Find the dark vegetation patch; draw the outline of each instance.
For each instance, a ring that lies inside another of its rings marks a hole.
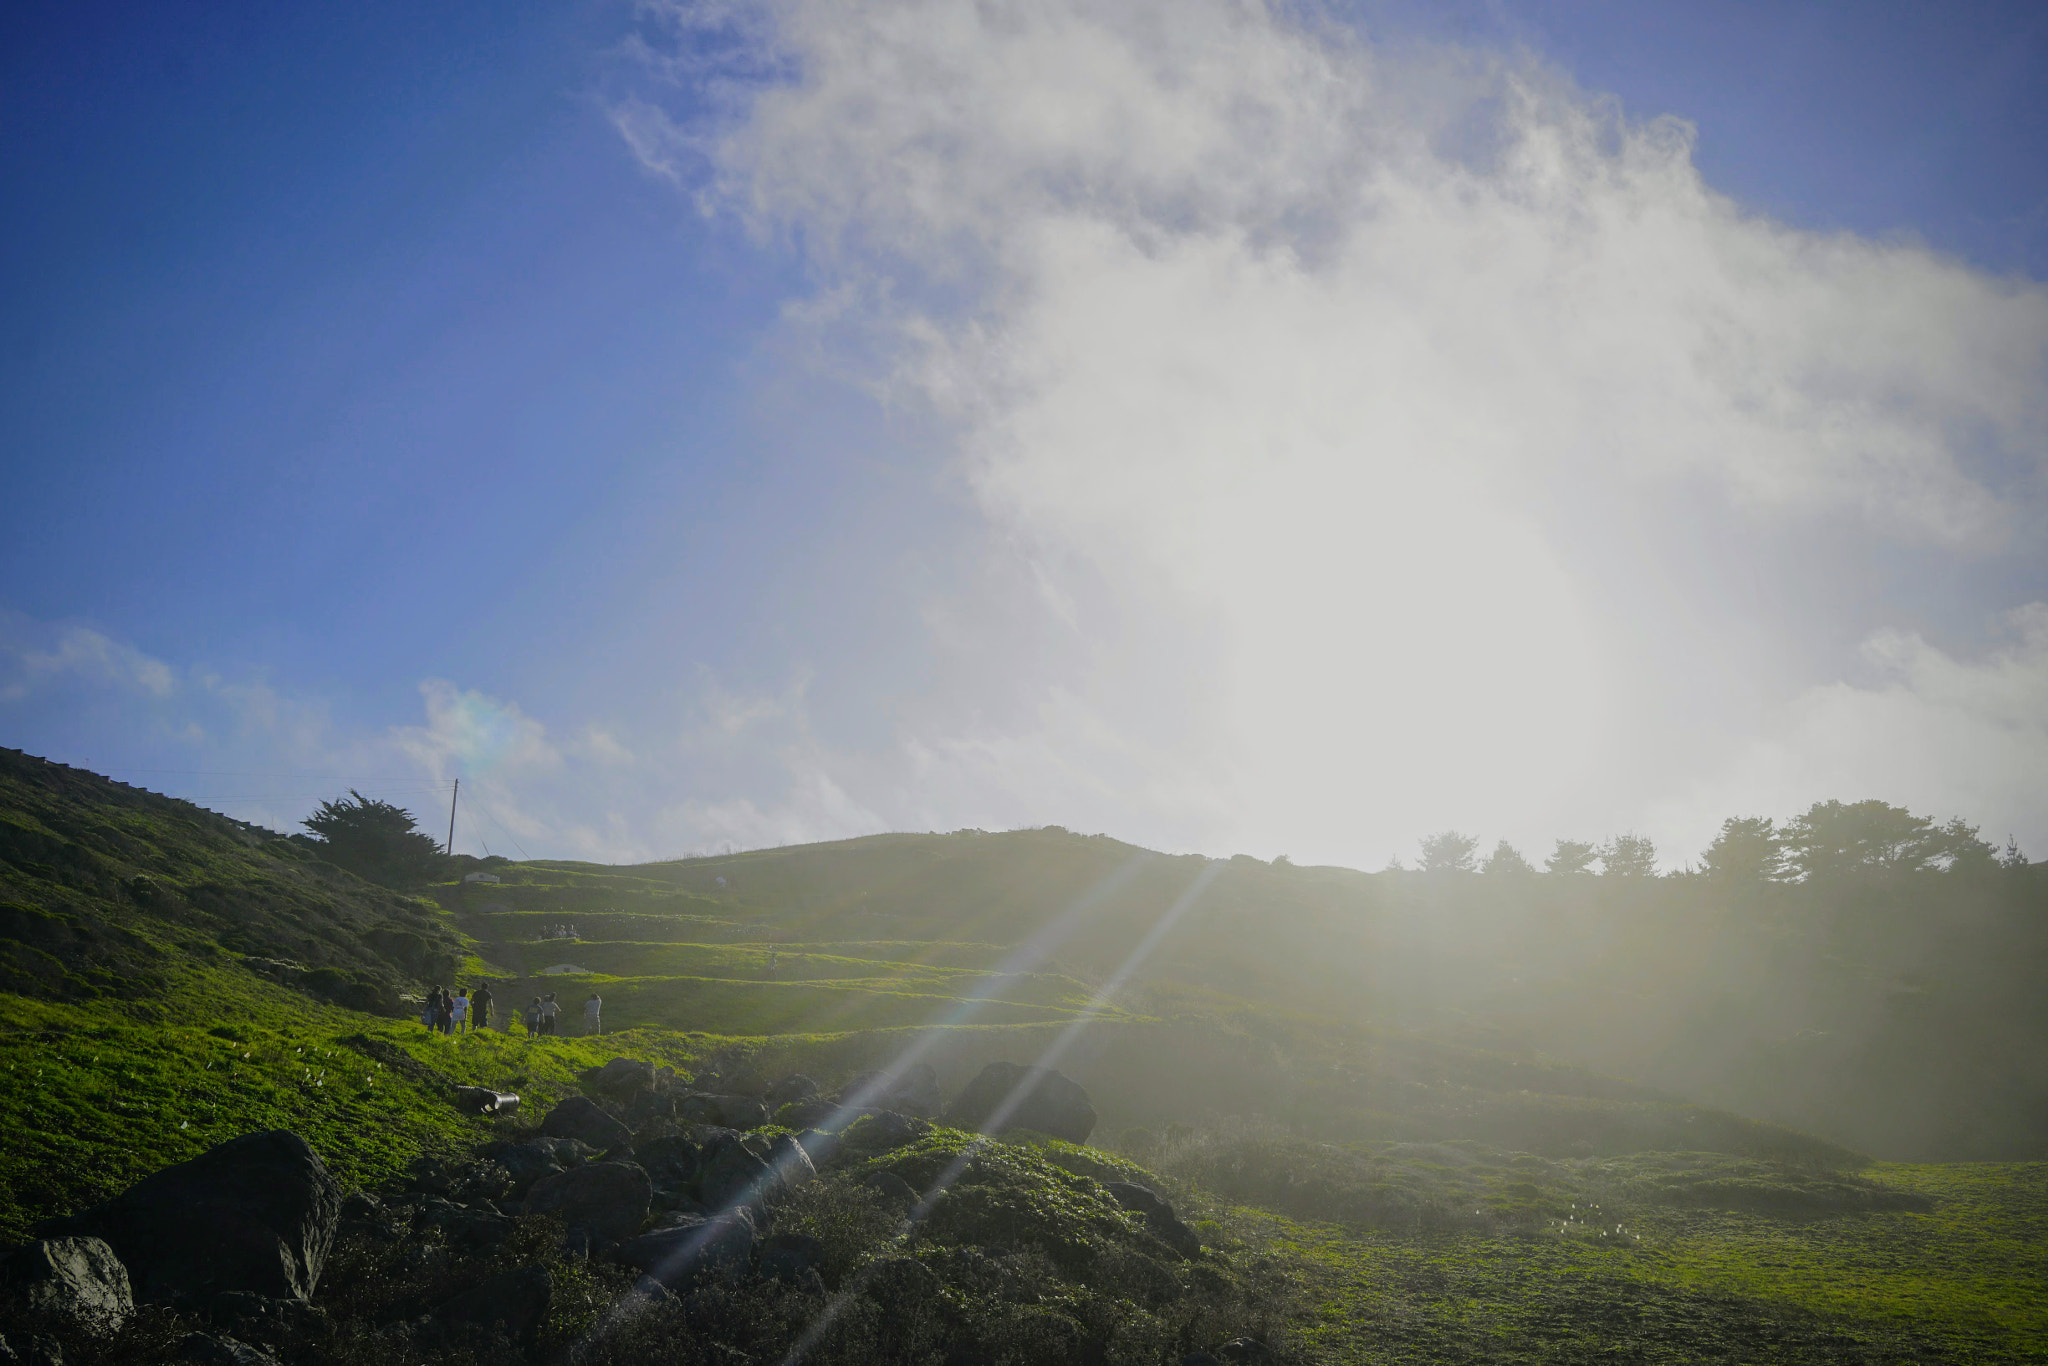
[[[1925,1194],[1892,1187],[1862,1176],[1816,1167],[1799,1167],[1706,1153],[1643,1153],[1596,1163],[1586,1172],[1589,1181],[1619,1199],[1638,1204],[1743,1211],[1791,1217],[1900,1210],[1927,1212],[1934,1204]]]
[[[1655,1207],[1739,1210],[1790,1217],[1931,1209],[1928,1196],[1814,1162],[1782,1162],[1717,1152],[1643,1152],[1615,1158],[1562,1158],[1498,1149],[1470,1140],[1331,1144],[1306,1139],[1269,1122],[1241,1121],[1200,1129],[1178,1126],[1162,1137],[1147,1130],[1129,1131],[1120,1142],[1125,1151],[1190,1186],[1301,1218],[1397,1232],[1430,1233],[1462,1229],[1539,1231],[1592,1220],[1597,1209],[1610,1224]]]

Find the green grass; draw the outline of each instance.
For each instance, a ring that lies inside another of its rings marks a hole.
[[[502,941],[505,948],[519,952],[531,971],[566,961],[612,976],[693,976],[785,981],[886,977],[968,985],[997,967],[1003,951],[992,946],[935,945],[934,954],[952,950],[988,962],[944,963],[920,959],[912,945],[732,945],[655,941],[550,941],[536,944]],[[1066,992],[1087,994],[1087,988],[1062,973],[1033,974],[1058,981]]]
[[[378,1019],[321,1003],[264,981],[221,972],[186,979],[172,1009],[103,1002],[76,1004],[0,996],[8,1028],[0,1040],[0,1192],[0,1240],[19,1239],[35,1221],[96,1203],[157,1168],[192,1157],[229,1137],[272,1127],[301,1133],[347,1181],[371,1186],[404,1169],[419,1155],[453,1151],[488,1134],[492,1122],[465,1116],[451,1105],[447,1083],[487,1085],[520,1093],[537,1109],[575,1088],[573,1073],[627,1051],[685,1065],[710,1043],[678,1036],[530,1041],[502,1033],[435,1038],[415,1024]],[[416,1069],[379,1061],[391,1050],[416,1061]]]
[[[1644,1235],[1658,1254],[1645,1265],[1651,1279],[1786,1304],[1823,1314],[1851,1315],[1935,1335],[1958,1351],[1993,1354],[2023,1343],[2048,1351],[2048,1164],[1884,1165],[1872,1171],[1880,1185],[1927,1200],[1931,1208],[1792,1220],[1731,1211],[1652,1215],[1643,1222]]]
[[[1857,1176],[1707,1153],[1564,1160],[1490,1151],[1472,1143],[1371,1145],[1347,1152],[1267,1137],[1245,1186],[1267,1195],[1255,1205],[1214,1189],[1231,1183],[1217,1152],[1243,1159],[1242,1135],[1191,1134],[1155,1149],[1157,1164],[1212,1220],[1210,1227],[1286,1262],[1314,1308],[1299,1335],[1314,1361],[1335,1363],[1544,1362],[1616,1357],[1636,1361],[2030,1361],[2048,1356],[2048,1169],[2039,1164],[1879,1165]]]
[[[1075,1019],[1079,1004],[1008,1000],[993,996],[970,999],[915,987],[950,983],[906,983],[894,978],[829,982],[767,982],[711,978],[609,978],[598,976],[562,976],[543,979],[564,1001],[579,1001],[593,988],[602,995],[607,1022],[738,1035],[821,1034],[937,1024],[954,1019],[984,1024],[1032,1024]]]
[[[1888,1165],[1799,1130],[1700,1105],[1635,1081],[1332,1012],[1327,988],[1405,962],[1414,980],[1380,984],[1389,1000],[1445,987],[1431,937],[1467,935],[1452,903],[1409,921],[1363,918],[1355,875],[1235,862],[1169,949],[1109,1009],[1084,1013],[1097,981],[1201,864],[1056,832],[884,839],[622,870],[567,863],[511,865],[498,886],[442,886],[416,898],[370,887],[264,832],[92,777],[0,753],[0,1240],[234,1135],[277,1126],[303,1133],[348,1182],[373,1185],[505,1127],[457,1112],[447,1090],[456,1081],[521,1092],[530,1118],[576,1087],[576,1072],[623,1053],[718,1075],[718,1088],[746,1090],[799,1070],[826,1086],[910,1055],[932,1064],[950,1096],[984,1063],[1046,1056],[1089,1088],[1102,1117],[1095,1148],[1037,1139],[980,1147],[941,1129],[907,1150],[869,1158],[919,1183],[966,1157],[961,1199],[903,1246],[957,1284],[968,1316],[1012,1312],[972,1297],[978,1240],[1001,1234],[1068,1268],[1031,1292],[1117,1342],[1159,1344],[1161,1327],[1088,1282],[1090,1264],[1157,1276],[1129,1258],[1136,1227],[1093,1182],[1158,1180],[1226,1251],[1228,1274],[1309,1359],[1326,1363],[2048,1360],[2048,1164]],[[361,1013],[265,976],[417,990],[431,981],[497,980],[500,1012],[554,989],[570,1012],[593,986],[605,996],[606,1038],[430,1037],[416,1023]],[[1032,972],[996,974],[1064,905],[1135,859],[1137,878]],[[1660,989],[1654,976],[1615,974],[1634,993],[1597,1032],[1614,1038]],[[538,928],[567,919],[590,940],[537,941]],[[1544,930],[1567,949],[1589,922],[1565,919]],[[1498,944],[1501,964],[1561,949]],[[591,975],[517,979],[565,960]],[[1614,981],[1580,999],[1619,1001]]]

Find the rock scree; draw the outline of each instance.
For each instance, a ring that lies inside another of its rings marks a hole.
[[[53,1236],[82,1235],[104,1239],[124,1266],[136,1301],[161,1304],[183,1296],[204,1299],[222,1292],[244,1292],[274,1299],[308,1301],[317,1283],[339,1220],[344,1193],[317,1154],[298,1134],[272,1129],[232,1139],[191,1160],[158,1171],[102,1205],[45,1227]]]
[[[736,1209],[712,1216],[678,1215],[665,1226],[636,1237],[620,1248],[619,1261],[635,1268],[665,1288],[675,1289],[706,1273],[729,1278],[745,1273],[756,1243],[756,1230],[750,1218]]]
[[[571,1229],[582,1229],[599,1238],[615,1242],[632,1236],[647,1219],[654,1189],[647,1173],[636,1164],[604,1160],[545,1177],[535,1182],[525,1198],[524,1213],[531,1215],[558,1214]]]
[[[652,1062],[624,1057],[615,1057],[600,1067],[587,1070],[579,1075],[579,1079],[592,1090],[624,1101],[639,1092],[653,1088],[656,1084],[656,1072]]]
[[[1139,1183],[1122,1181],[1103,1182],[1104,1190],[1124,1208],[1139,1213],[1145,1220],[1148,1230],[1176,1252],[1185,1257],[1199,1256],[1202,1247],[1199,1237],[1179,1218],[1168,1200],[1151,1187]]]
[[[1097,1122],[1097,1114],[1084,1088],[1056,1070],[996,1061],[985,1066],[962,1091],[946,1112],[946,1122],[954,1127],[984,1132],[1026,1128],[1074,1143],[1085,1143]]]
[[[626,1125],[589,1097],[571,1095],[555,1105],[543,1122],[542,1131],[545,1136],[574,1139],[600,1150],[624,1149],[630,1145],[632,1136]]]
[[[110,1245],[98,1237],[74,1236],[37,1240],[16,1251],[0,1264],[0,1285],[4,1285],[6,1298],[35,1312],[55,1314],[100,1331],[115,1331],[127,1322],[134,1311],[128,1272]]]

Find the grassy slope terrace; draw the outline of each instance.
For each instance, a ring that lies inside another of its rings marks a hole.
[[[441,901],[478,948],[479,963],[512,981],[498,984],[500,1000],[524,1002],[547,990],[573,1006],[594,991],[603,997],[607,1025],[660,1027],[735,1035],[811,1034],[911,1027],[936,1023],[1019,1025],[1128,1018],[1123,1006],[1094,1002],[1095,987],[1073,974],[1043,965],[1024,972],[1005,967],[1010,950],[995,944],[901,941],[808,942],[795,937],[789,917],[772,913],[745,918],[724,902],[676,890],[654,879],[577,865],[535,864],[502,868],[503,883],[441,888]],[[551,930],[573,924],[575,939],[552,937]]]
[[[1027,1061],[1061,1045],[1060,1066],[1089,1087],[1105,1117],[1096,1141],[1157,1174],[1212,1238],[1267,1261],[1296,1346],[1311,1361],[2026,1361],[2048,1356],[2048,1165],[1879,1165],[1836,1145],[1589,1072],[1247,1002],[1219,988],[1155,975],[1078,1033],[1071,1028],[1104,971],[1101,935],[1019,972],[1011,948],[1047,922],[1009,890],[965,887],[958,923],[945,924],[922,891],[911,916],[880,903],[827,905],[815,880],[729,891],[692,864],[662,874],[558,864],[508,866],[503,884],[436,889],[435,900],[395,896],[307,859],[302,849],[196,809],[12,754],[0,758],[0,959],[9,973],[0,996],[0,1235],[10,1238],[234,1134],[277,1125],[303,1132],[348,1180],[371,1184],[491,1132],[447,1104],[450,1081],[521,1091],[533,1113],[574,1088],[574,1072],[620,1053],[721,1073],[720,1086],[745,1088],[794,1069],[831,1084],[915,1050],[952,1090],[986,1060]],[[608,1038],[532,1041],[500,1031],[448,1040],[341,1003],[350,982],[393,992],[422,986],[461,963],[509,980],[499,999],[546,985],[574,1005],[595,981],[605,994]],[[1126,852],[1079,840],[1059,857],[1087,873]],[[1110,1159],[1046,1149],[1073,1170],[1127,1171]],[[527,976],[564,961],[596,970],[589,978]],[[569,921],[586,940],[542,940],[536,927]],[[881,852],[902,861],[926,846],[897,840]]]

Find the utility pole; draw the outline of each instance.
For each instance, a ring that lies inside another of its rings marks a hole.
[[[459,797],[459,790],[460,782],[459,777],[454,780],[454,786],[451,796],[451,803],[449,828],[445,853],[451,856],[456,814],[456,804]]]

